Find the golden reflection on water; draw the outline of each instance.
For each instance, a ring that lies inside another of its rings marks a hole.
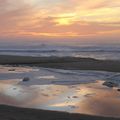
[[[4,81],[6,83],[3,83],[3,81],[0,83],[0,103],[8,104],[17,106],[34,108],[47,109],[52,110],[65,111],[79,113],[89,114],[96,115],[120,117],[120,93],[117,91],[113,89],[110,89],[101,85],[100,83],[96,83],[77,85],[71,86],[51,85],[34,85],[29,87],[19,86],[15,85],[13,81],[9,81],[8,79],[9,82]],[[11,83],[14,86],[10,87]],[[16,83],[17,79],[15,82]],[[22,99],[19,98],[21,97]]]
[[[85,87],[84,89],[86,89],[85,92],[86,90],[92,93],[94,93],[94,95],[90,96],[85,98],[83,102],[80,102],[76,105],[79,106],[81,107],[77,108],[77,110],[75,110],[75,112],[89,114],[96,115],[111,116],[116,117],[120,117],[120,93],[118,91],[111,89],[107,88],[100,85],[99,85],[99,89],[96,89],[96,84],[95,84],[93,84],[91,88],[90,88],[86,86]],[[95,89],[94,86],[94,85],[95,85]],[[101,86],[101,90],[100,87],[100,86]]]
[[[46,85],[36,85],[26,86],[17,84],[22,80],[20,79],[9,79],[7,80],[1,80],[0,83],[0,104],[4,104],[13,105],[21,107],[36,108],[41,109],[54,110],[71,112],[88,114],[105,116],[120,117],[120,93],[116,89],[108,88],[102,85],[102,81],[99,80],[95,83],[84,84],[72,85],[50,85],[52,84]],[[27,71],[32,70],[28,68],[24,69],[20,69],[19,67],[19,71]],[[7,73],[10,68],[7,67],[2,71]],[[43,77],[41,78],[47,79],[47,77]],[[18,68],[17,67],[15,71],[19,72],[18,71],[17,70]],[[55,76],[51,76],[52,79]]]
[[[43,106],[49,104],[49,102],[50,102],[58,98],[59,94],[60,96],[65,90],[66,92],[66,87],[62,86],[54,85],[37,85],[39,86],[33,85],[35,86],[31,86],[32,89],[33,87],[37,94],[37,97],[32,100],[34,101],[31,101],[31,105],[30,108],[31,106],[35,108],[40,108],[38,107]]]

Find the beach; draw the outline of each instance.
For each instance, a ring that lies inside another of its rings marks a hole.
[[[92,58],[85,58],[69,57],[35,57],[21,56],[5,55],[0,55],[0,64],[19,65],[23,65],[36,66],[50,68],[66,69],[81,70],[90,70],[107,71],[116,72],[120,72],[120,61],[118,60],[99,60]]]
[[[44,0],[0,0],[0,120],[120,120],[120,0]]]
[[[2,105],[0,105],[0,120],[119,120],[119,118],[117,119],[118,118],[113,118],[101,117],[93,116],[78,114],[72,114],[64,112],[47,111],[43,110],[37,110],[33,109],[21,108],[14,107]]]
[[[0,58],[0,102],[1,106],[0,107],[0,114],[1,120],[12,120],[10,119],[19,120],[25,120],[23,119],[35,120],[39,119],[46,120],[55,120],[60,119],[67,120],[65,119],[72,120],[87,120],[92,119],[99,120],[115,120],[120,119],[119,111],[120,105],[119,99],[120,95],[118,90],[120,85],[119,79],[120,77],[119,70],[119,66],[120,62],[113,60],[98,60],[91,58],[84,58],[62,57],[29,57],[19,56],[1,55]],[[109,81],[114,82],[114,86],[109,88],[108,86],[103,85],[103,83]],[[9,107],[11,106],[16,106],[18,107]],[[9,104],[10,106],[4,106]]]

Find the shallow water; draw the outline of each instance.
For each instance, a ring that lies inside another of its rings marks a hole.
[[[106,72],[96,71],[87,71],[65,70],[61,70],[42,68],[21,67],[1,66],[0,67],[0,103],[3,104],[13,105],[23,107],[42,109],[52,110],[65,111],[75,113],[81,113],[88,114],[105,116],[120,117],[120,92],[117,91],[117,88],[106,88],[108,87],[102,85],[102,83],[106,80],[112,80],[120,78],[119,73]],[[21,80],[25,77],[29,77],[31,79],[28,81],[24,82]],[[119,81],[116,82],[119,83]]]

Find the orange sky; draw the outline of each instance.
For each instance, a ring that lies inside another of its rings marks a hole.
[[[22,38],[47,38],[45,39],[53,38],[71,38],[75,39],[87,37],[88,38],[93,37],[101,37],[112,36],[110,37],[118,36],[117,39],[118,41],[120,37],[120,0],[0,0],[0,38],[11,38],[13,37],[18,38],[22,36]]]

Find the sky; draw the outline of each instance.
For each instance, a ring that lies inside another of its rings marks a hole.
[[[112,41],[120,42],[120,0],[0,0],[0,41],[4,40],[8,41],[13,39],[17,41],[22,40],[45,40],[52,41],[50,40],[61,41],[68,40],[68,41],[72,40],[83,41],[81,40],[92,41],[90,40],[107,42]]]

